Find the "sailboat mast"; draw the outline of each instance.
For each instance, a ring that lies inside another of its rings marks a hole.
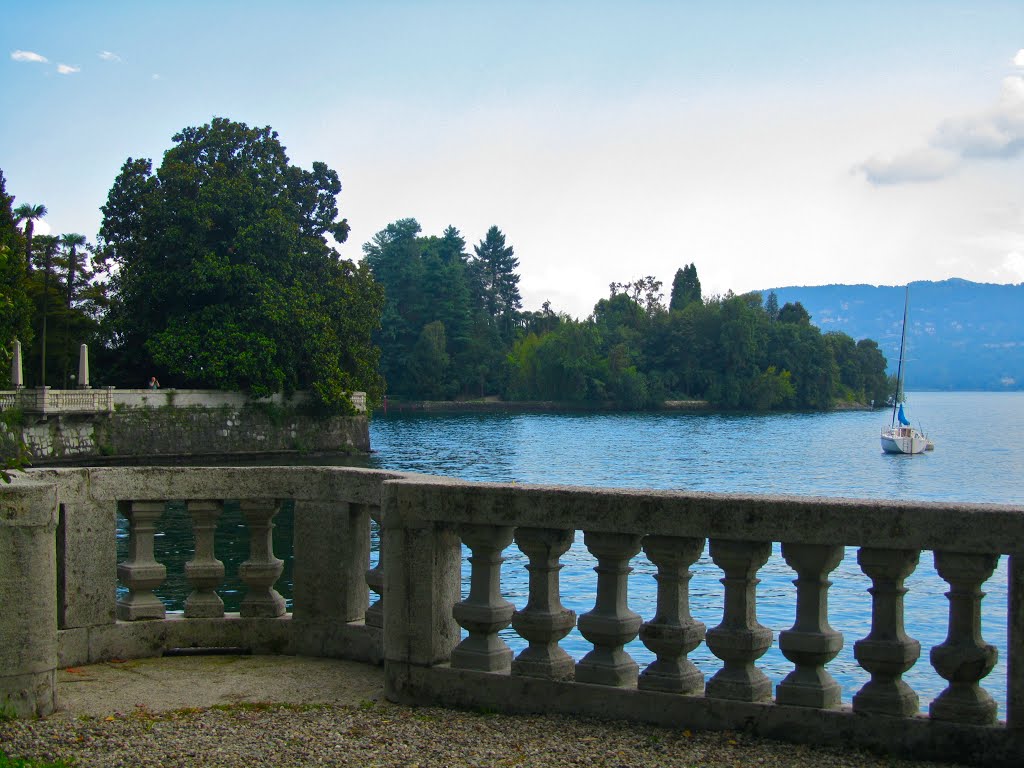
[[[899,403],[899,399],[903,391],[903,373],[904,353],[908,307],[909,301],[909,284],[905,290],[905,304],[903,318],[901,335],[900,352],[897,373],[897,384],[894,399],[891,426],[894,427],[896,422],[896,416]]]

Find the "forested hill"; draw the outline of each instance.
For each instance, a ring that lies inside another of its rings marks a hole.
[[[906,385],[908,390],[1021,390],[1024,386],[1024,284],[1004,285],[977,283],[959,279],[950,279],[939,282],[922,281],[910,283]],[[773,289],[780,306],[788,302],[800,302],[822,332],[842,331],[856,339],[869,338],[876,340],[889,361],[889,371],[894,374],[898,359],[905,290],[904,286],[828,285],[824,286],[764,289],[766,298]]]

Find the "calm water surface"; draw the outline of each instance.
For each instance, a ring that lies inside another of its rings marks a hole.
[[[375,417],[371,424],[372,455],[358,462],[361,466],[450,476],[469,480],[702,491],[1020,504],[1024,501],[1024,393],[917,393],[909,396],[908,413],[936,442],[935,452],[916,456],[883,455],[878,434],[890,417],[883,411],[816,414],[702,414],[680,413],[597,414],[391,414]],[[919,662],[904,677],[920,696],[923,709],[946,686],[928,664],[929,649],[945,640],[948,585],[934,573],[931,552],[923,552],[919,567],[908,580],[906,630],[923,645]],[[848,549],[844,561],[831,577],[830,624],[845,635],[845,648],[827,668],[842,685],[846,703],[869,677],[853,660],[853,644],[870,630],[870,583],[856,564],[856,550]],[[775,547],[773,556],[758,574],[758,620],[777,634],[794,623],[794,574]],[[1005,712],[1006,558],[985,586],[982,635],[999,649],[1001,658],[985,684]],[[596,577],[580,532],[561,573],[563,604],[581,614],[593,608]],[[691,611],[710,628],[720,624],[723,598],[722,573],[704,552],[691,583]],[[629,606],[646,619],[653,618],[656,602],[655,569],[642,554],[632,560]],[[513,546],[506,550],[501,582],[505,597],[521,609],[527,601],[526,558]],[[227,510],[218,533],[218,555],[234,568],[226,551],[243,526],[235,510]],[[777,683],[793,668],[775,645],[757,664]],[[173,557],[174,540],[192,541],[186,520],[166,520],[170,529],[157,556]],[[722,665],[703,644],[689,656],[709,678]],[[562,644],[577,660],[591,648],[575,629]],[[277,554],[287,559],[290,518],[282,514],[277,532]],[[172,608],[188,592],[186,583],[169,581],[163,595]],[[626,647],[642,667],[654,658],[638,640]],[[242,586],[234,578],[226,587],[225,602],[235,605]],[[516,652],[526,646],[509,628],[502,634]],[[286,596],[291,592],[288,572],[279,588]]]
[[[1024,499],[1024,393],[923,393],[910,395],[907,411],[936,442],[937,450],[922,456],[892,456],[881,453],[878,433],[889,420],[888,411],[857,411],[820,414],[704,414],[682,413],[563,414],[394,414],[375,417],[371,425],[372,454],[368,466],[452,476],[472,480],[706,491],[797,494],[871,498],[1018,503]]]

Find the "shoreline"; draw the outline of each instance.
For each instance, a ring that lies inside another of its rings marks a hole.
[[[554,401],[506,401],[490,397],[476,400],[415,400],[385,399],[384,403],[373,410],[373,416],[386,416],[392,413],[535,413],[561,412],[596,413],[616,413],[631,412],[635,409],[623,409],[610,404],[600,404]],[[665,400],[660,408],[637,409],[636,412],[666,412],[719,413],[730,412],[716,409],[707,400]],[[841,411],[862,411],[883,410],[863,403],[837,402],[830,408],[819,413]],[[763,411],[763,413],[775,413],[804,412],[806,411]]]

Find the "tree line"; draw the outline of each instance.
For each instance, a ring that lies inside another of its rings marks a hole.
[[[35,226],[47,214],[42,204],[16,204],[0,172],[0,337],[6,356],[15,337],[23,343],[26,384],[73,387],[79,343],[89,343],[95,383],[138,388],[153,375],[172,386],[241,389],[259,396],[306,389],[329,411],[347,411],[349,391],[366,391],[371,408],[387,396],[413,400],[488,396],[626,408],[658,407],[667,399],[700,399],[722,408],[765,409],[828,408],[837,400],[883,403],[889,394],[884,359],[875,342],[817,330],[799,302],[779,307],[774,295],[703,296],[694,263],[678,269],[666,305],[661,282],[652,277],[612,285],[587,318],[575,319],[545,303],[536,311],[523,310],[515,250],[496,225],[472,248],[453,225],[439,235],[424,235],[416,219],[396,220],[365,243],[360,261],[342,259],[335,246],[348,240],[349,223],[338,215],[339,176],[322,162],[305,171],[291,164],[275,132],[216,117],[209,124],[180,131],[156,168],[151,160],[127,158],[109,191],[95,244],[75,232],[58,236],[35,234]],[[0,387],[9,385],[9,364],[0,368]]]
[[[704,297],[694,263],[677,270],[666,306],[661,282],[650,276],[610,286],[609,296],[598,301],[589,317],[579,321],[544,304],[539,311],[521,311],[514,252],[496,226],[469,255],[459,231],[449,226],[441,237],[420,235],[418,222],[407,218],[388,226],[363,247],[368,262],[387,299],[379,338],[389,395],[415,399],[445,399],[461,396],[497,395],[512,401],[547,401],[622,408],[657,408],[667,400],[699,399],[723,409],[824,409],[840,401],[883,404],[891,392],[884,356],[872,339],[855,340],[840,332],[821,333],[799,302],[779,306],[773,293],[764,301],[759,293]]]

